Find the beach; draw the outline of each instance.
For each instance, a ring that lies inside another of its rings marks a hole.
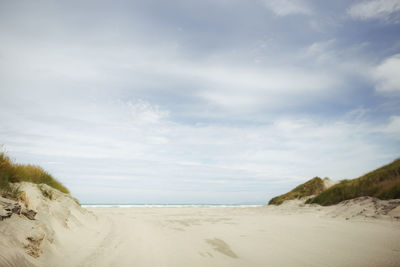
[[[328,208],[320,212],[316,207],[295,212],[291,206],[281,207],[196,207],[94,208],[89,209],[101,220],[95,239],[82,239],[75,241],[79,245],[64,255],[66,259],[82,259],[81,263],[77,261],[75,266],[398,266],[400,259],[400,223],[397,221],[360,217],[349,219],[339,215],[335,219]],[[52,262],[49,258],[50,266],[65,266],[56,259]]]
[[[0,198],[0,267],[49,266],[55,267],[108,266],[147,266],[151,267],[172,266],[349,266],[399,266],[400,258],[400,200],[381,200],[369,197],[364,197],[346,201],[327,207],[304,204],[304,199],[285,201],[282,205],[254,206],[115,206],[82,206],[72,197],[44,185],[40,188],[30,183],[20,183],[20,189],[27,193],[23,203]],[[51,191],[51,198],[42,194],[43,189]],[[30,217],[29,209],[37,212]]]

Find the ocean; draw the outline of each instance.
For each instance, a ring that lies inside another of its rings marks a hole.
[[[244,207],[242,208],[249,207],[260,207],[265,205],[257,204],[82,204],[82,207],[89,208],[130,208],[135,207],[135,208],[139,207],[141,208],[158,207],[156,208],[163,207],[167,207],[165,208],[172,207]]]

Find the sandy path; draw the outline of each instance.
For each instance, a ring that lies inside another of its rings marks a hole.
[[[82,240],[82,246],[70,251],[70,255],[75,255],[74,266],[400,266],[400,222],[369,219],[349,220],[342,218],[333,219],[321,216],[317,213],[279,214],[265,208],[91,208],[103,224],[92,240]]]

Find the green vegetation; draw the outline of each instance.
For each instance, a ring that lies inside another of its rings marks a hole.
[[[14,163],[11,159],[2,152],[0,152],[0,191],[4,194],[13,190],[17,190],[9,185],[12,183],[21,182],[25,181],[37,184],[46,184],[64,193],[69,193],[68,189],[59,182],[54,178],[47,172],[38,166],[28,164],[28,165]]]
[[[337,184],[331,187],[314,198],[308,200],[306,203],[316,203],[324,206],[337,204],[342,201],[363,196],[367,196],[374,197],[385,200],[386,199],[391,199],[400,198],[400,158],[389,164],[384,166],[353,180],[344,180]]]
[[[282,203],[287,200],[297,199],[302,197],[314,195],[318,194],[325,190],[325,185],[324,180],[318,177],[314,177],[314,178],[310,180],[305,183],[298,186],[296,188],[289,192],[280,196],[275,197],[270,200],[268,204],[280,205]],[[327,179],[329,178],[324,178]]]

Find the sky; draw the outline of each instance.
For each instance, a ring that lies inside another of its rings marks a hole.
[[[3,1],[0,5],[0,144],[16,162],[38,164],[62,182],[81,203],[102,203],[183,204],[198,203],[221,204],[264,204],[274,196],[284,193],[315,176],[326,177],[336,180],[355,178],[392,161],[400,156],[400,0],[327,1],[307,0],[232,0],[66,1]]]

